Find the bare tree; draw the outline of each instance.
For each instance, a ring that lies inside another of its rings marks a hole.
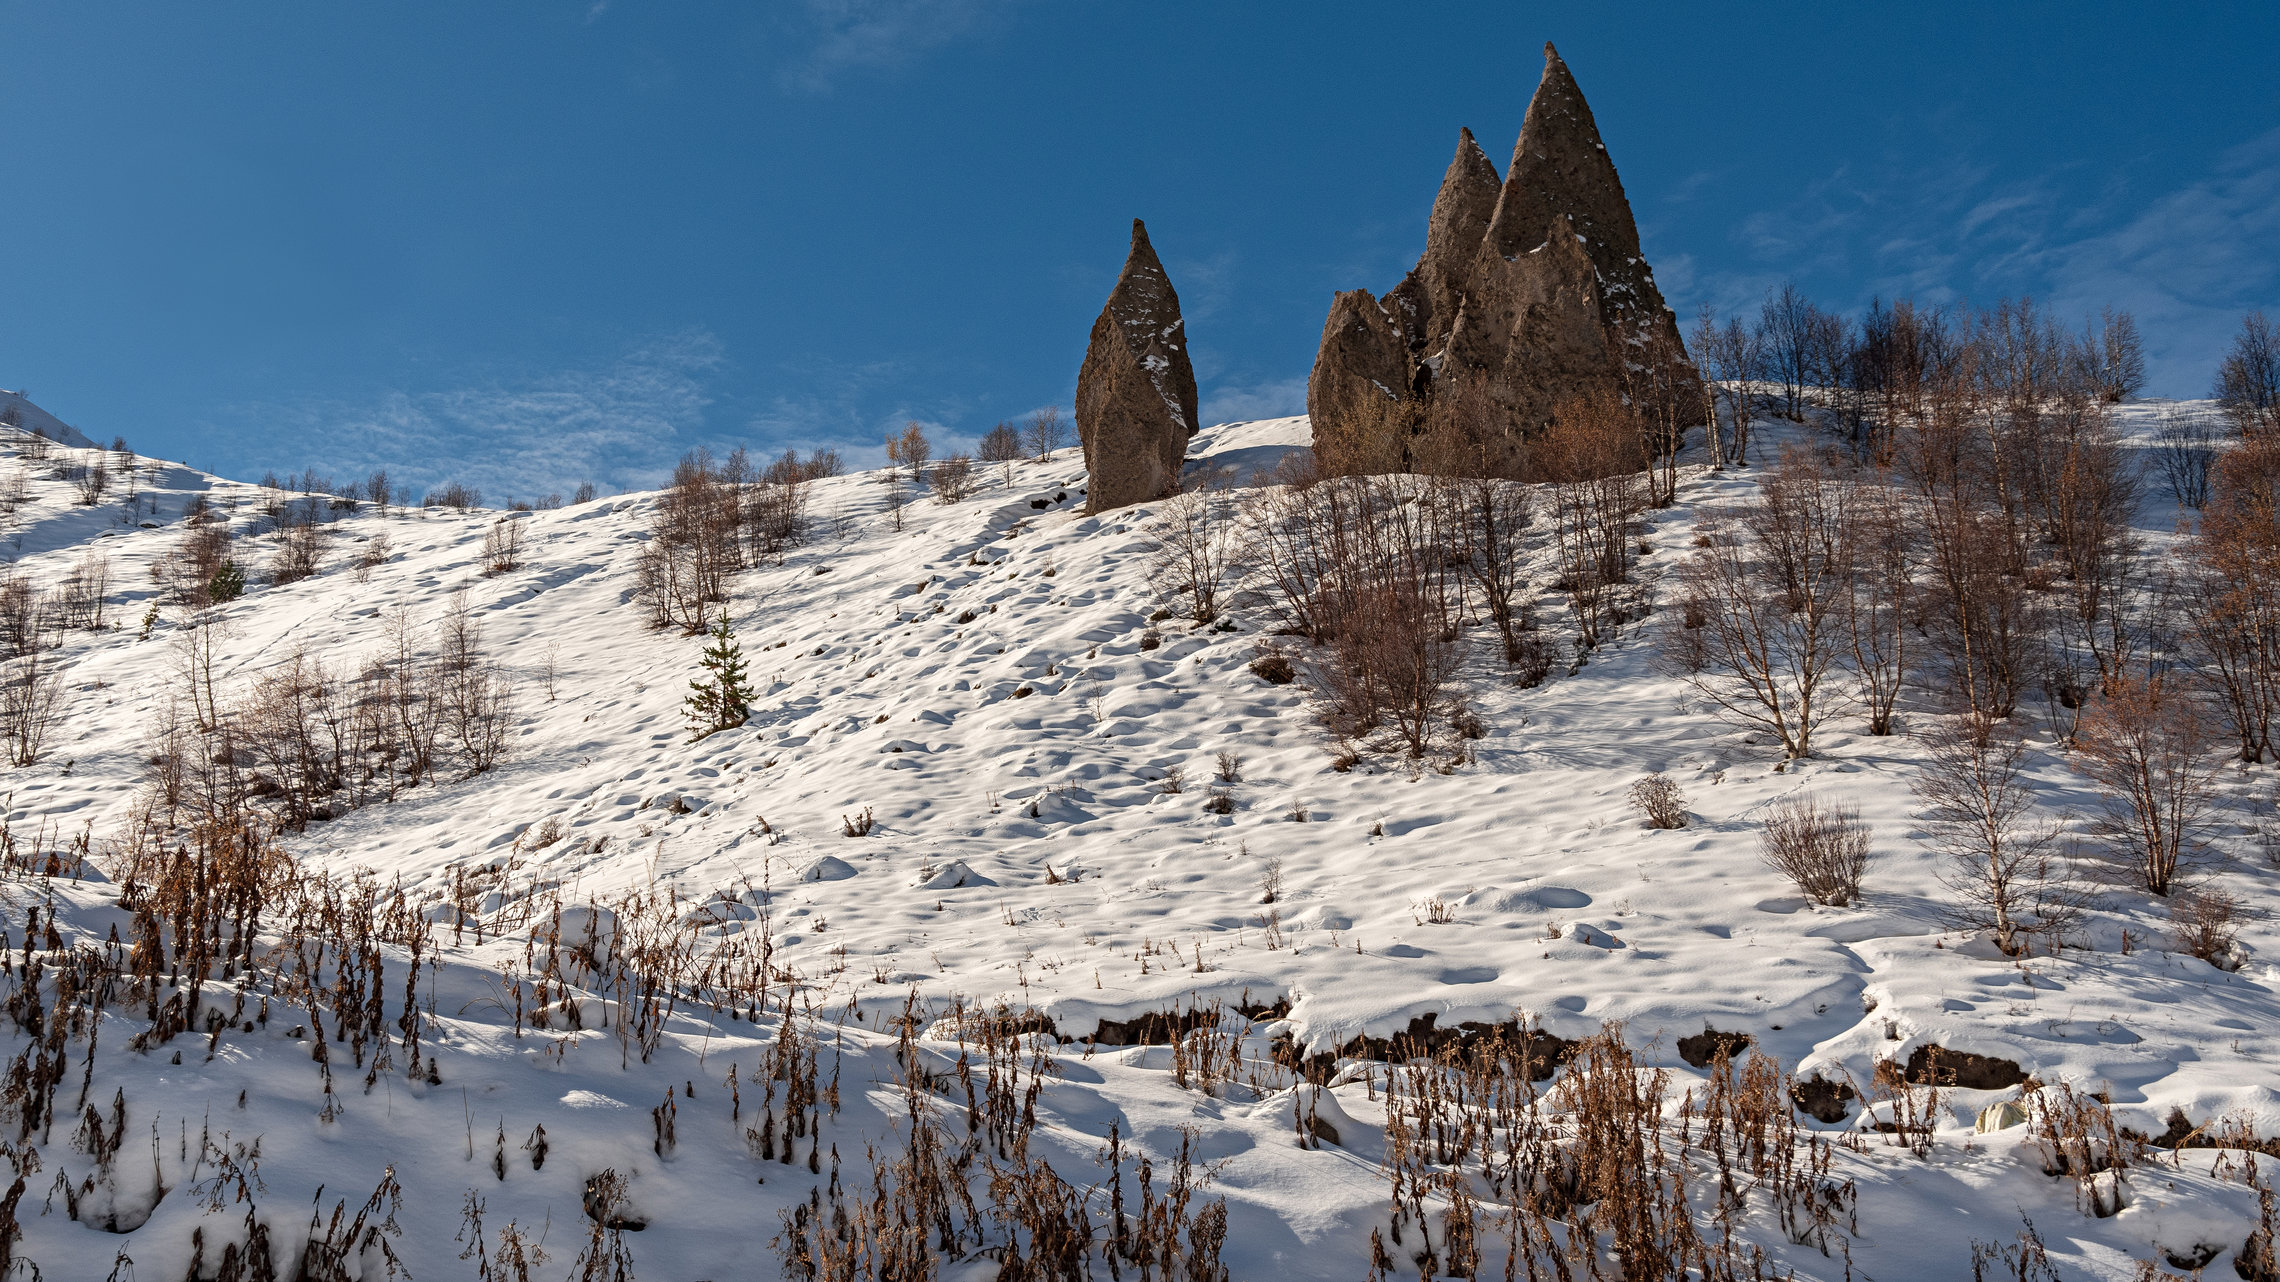
[[[912,485],[924,484],[925,466],[931,456],[931,446],[924,434],[921,424],[914,420],[908,422],[900,436],[886,440],[886,454],[891,467],[897,467],[907,470]]]
[[[5,668],[0,670],[0,737],[7,745],[10,761],[17,766],[30,766],[38,761],[61,704],[63,688],[63,668],[43,649],[35,647],[6,662]]]
[[[1012,464],[1024,457],[1020,431],[1011,422],[1001,421],[980,438],[977,448],[977,458],[981,463],[1002,465],[1002,483],[1010,487],[1012,476]]]
[[[2182,507],[2198,511],[2206,507],[2210,498],[2211,475],[2219,444],[2218,432],[2205,415],[2175,407],[2161,411],[2156,434],[2155,463],[2172,497]]]
[[[1762,374],[1765,356],[1764,335],[1735,317],[1721,327],[1707,306],[1703,307],[1694,332],[1694,352],[1700,363],[1711,403],[1709,436],[1713,467],[1720,470],[1729,462],[1745,466],[1754,408],[1752,385]],[[1733,445],[1729,452],[1717,421],[1716,402],[1721,397],[1726,401]]]
[[[1523,539],[1533,520],[1533,504],[1527,486],[1491,478],[1453,478],[1439,485],[1440,500],[1446,507],[1445,521],[1463,555],[1463,566],[1498,634],[1506,664],[1519,663],[1527,649],[1525,631],[1532,626],[1526,611],[1527,582]]]
[[[672,483],[659,497],[652,516],[649,539],[642,545],[636,567],[636,593],[648,606],[652,627],[678,626],[691,636],[705,629],[710,605],[728,599],[728,577],[743,566],[742,543],[738,536],[744,515],[739,487],[724,481],[708,452],[700,448],[684,457],[676,467]]]
[[[2142,678],[2114,682],[2085,715],[2078,746],[2078,768],[2098,786],[2104,805],[2099,827],[2119,861],[2129,866],[2145,889],[2156,896],[2172,894],[2203,850],[2218,772],[2211,731],[2199,702],[2184,690]]]
[[[2143,342],[2131,312],[2108,307],[2103,308],[2096,322],[2087,323],[2079,349],[2085,380],[2098,398],[2107,403],[2118,402],[2136,394],[2145,383],[2146,369]]]
[[[1684,644],[1702,648],[1707,666],[1686,676],[1689,682],[1727,721],[1774,737],[1792,760],[1810,755],[1814,732],[1843,702],[1831,683],[1846,641],[1852,496],[1848,487],[1802,453],[1787,452],[1754,501],[1732,514],[1704,518],[1706,542],[1681,570],[1686,600],[1681,625],[1696,624],[1701,636]]]
[[[1161,504],[1151,547],[1151,565],[1159,588],[1186,595],[1189,615],[1197,623],[1210,623],[1220,615],[1223,591],[1237,572],[1240,525],[1231,500],[1207,487],[1197,487],[1173,496]]]
[[[2081,894],[2073,863],[2057,850],[2054,829],[2033,819],[2034,799],[2025,772],[2025,742],[2008,727],[1982,717],[1966,717],[1960,725],[1945,726],[1926,736],[1927,758],[1914,786],[1934,845],[1948,860],[1942,879],[1956,899],[1950,910],[1962,927],[1990,931],[1998,948],[2008,955],[2020,955],[2038,932],[2055,936],[2081,908]]]
[[[1889,484],[1870,482],[1855,487],[1849,501],[1853,513],[1844,524],[1846,573],[1842,605],[1846,638],[1871,736],[1892,734],[1896,703],[1910,673],[1912,622],[1910,612],[1920,555],[1915,534],[1915,520],[1906,497]]]
[[[1633,553],[1631,527],[1648,505],[1641,430],[1634,410],[1611,392],[1562,401],[1534,452],[1540,474],[1552,483],[1554,539],[1566,588],[1576,611],[1580,647],[1589,650],[1608,638],[1631,617],[1624,585],[1629,584]]]
[[[1761,306],[1755,333],[1762,342],[1766,370],[1780,383],[1787,418],[1802,422],[1803,394],[1810,374],[1812,358],[1812,328],[1815,309],[1793,282],[1784,282],[1778,292],[1770,293]]]
[[[1057,406],[1049,406],[1033,412],[1022,426],[1022,438],[1037,462],[1048,462],[1053,452],[1066,444],[1068,427],[1061,411]]]
[[[2241,760],[2260,761],[2273,751],[2272,724],[2280,712],[2280,436],[2258,436],[2227,452],[2216,468],[2210,501],[2197,533],[2183,548],[2176,590],[2188,640],[2202,676],[2234,732]]]
[[[2221,363],[2213,394],[2233,421],[2243,438],[2280,433],[2280,329],[2261,312],[2245,314],[2230,350]]]

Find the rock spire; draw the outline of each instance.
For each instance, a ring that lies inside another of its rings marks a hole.
[[[1606,392],[1622,393],[1644,409],[1646,397],[1668,397],[1686,421],[1699,421],[1699,382],[1640,248],[1628,201],[1587,104],[1569,69],[1547,43],[1544,70],[1502,180],[1469,131],[1463,131],[1429,218],[1425,254],[1404,280],[1380,300],[1361,289],[1336,295],[1307,392],[1318,460],[1331,472],[1444,469],[1495,475],[1517,472],[1522,443],[1548,425],[1563,400]]]
[[[1141,220],[1134,219],[1129,257],[1093,329],[1078,379],[1075,414],[1088,471],[1087,512],[1099,512],[1162,497],[1176,491],[1186,444],[1198,427],[1198,395],[1176,292],[1154,251]]]

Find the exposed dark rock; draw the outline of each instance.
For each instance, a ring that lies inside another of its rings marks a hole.
[[[1100,1020],[1091,1036],[1081,1039],[1099,1046],[1168,1045],[1199,1029],[1218,1027],[1222,1013],[1217,1005],[1198,1005],[1183,1011],[1163,1011],[1147,1012],[1128,1020]],[[1252,1021],[1279,1019],[1287,1015],[1290,1009],[1289,1000],[1281,998],[1269,1003],[1251,1003],[1247,998],[1231,1009]]]
[[[1843,1122],[1849,1111],[1848,1103],[1858,1097],[1850,1082],[1835,1082],[1816,1076],[1807,1080],[1794,1082],[1791,1091],[1793,1103],[1798,1110],[1823,1123],[1833,1124]]]
[[[1679,1055],[1684,1062],[1695,1068],[1708,1068],[1722,1055],[1730,1061],[1738,1057],[1753,1044],[1753,1037],[1744,1033],[1719,1032],[1706,1026],[1703,1032],[1678,1039],[1676,1045]]]
[[[1149,241],[1142,221],[1135,219],[1129,258],[1093,330],[1078,380],[1075,414],[1089,474],[1086,512],[1095,513],[1166,496],[1176,490],[1187,441],[1198,427],[1198,396],[1177,296]]]
[[[1279,1043],[1274,1056],[1277,1062],[1318,1084],[1328,1080],[1339,1057],[1401,1063],[1439,1058],[1498,1061],[1523,1068],[1531,1080],[1546,1081],[1571,1058],[1577,1043],[1514,1020],[1493,1023],[1466,1021],[1452,1027],[1439,1027],[1437,1011],[1414,1016],[1405,1031],[1386,1038],[1362,1036],[1351,1039],[1336,1050],[1301,1056],[1292,1043]]]
[[[1583,97],[1567,67],[1547,43],[1545,68],[1503,181],[1466,130],[1432,208],[1425,254],[1401,284],[1380,300],[1363,291],[1341,292],[1334,299],[1308,389],[1316,455],[1325,470],[1342,473],[1421,470],[1516,475],[1524,442],[1551,422],[1562,401],[1610,393],[1624,394],[1638,408],[1675,407],[1679,421],[1699,421],[1700,384],[1642,253],[1626,196]]]
[[[1935,1044],[1920,1045],[1909,1057],[1902,1071],[1902,1081],[1910,1085],[1953,1086],[1977,1090],[2008,1089],[2025,1081],[2028,1075],[2013,1061],[1943,1048]]]

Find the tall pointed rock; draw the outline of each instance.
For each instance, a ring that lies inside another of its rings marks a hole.
[[[1128,261],[1093,328],[1078,380],[1075,413],[1088,471],[1087,510],[1094,513],[1166,496],[1176,490],[1187,441],[1198,427],[1198,395],[1176,293],[1152,247],[1143,223],[1135,218]]]
[[[1465,131],[1432,208],[1425,252],[1415,269],[1380,301],[1354,290],[1336,296],[1308,388],[1318,461],[1331,472],[1442,469],[1508,474],[1522,466],[1525,440],[1549,424],[1558,405],[1570,398],[1659,386],[1685,419],[1698,419],[1699,387],[1676,328],[1642,255],[1627,199],[1581,90],[1548,43],[1544,71],[1503,179]]]
[[[1453,323],[1469,277],[1502,192],[1495,167],[1467,127],[1462,129],[1456,154],[1446,170],[1429,218],[1425,252],[1397,294],[1408,288],[1417,301],[1413,310],[1419,321],[1409,333],[1414,348],[1436,351]]]
[[[1676,323],[1656,285],[1641,249],[1637,228],[1617,171],[1598,131],[1594,117],[1567,65],[1547,42],[1543,75],[1532,99],[1485,236],[1479,246],[1475,277],[1482,280],[1543,244],[1554,219],[1564,217],[1594,266],[1604,307],[1602,321],[1609,342],[1620,349],[1638,349],[1660,338],[1681,352]]]

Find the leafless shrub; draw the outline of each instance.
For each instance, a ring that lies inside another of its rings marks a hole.
[[[487,578],[511,572],[520,567],[523,520],[510,516],[493,521],[486,529],[482,551],[483,573]]]
[[[1241,755],[1231,750],[1223,749],[1218,751],[1215,758],[1217,779],[1227,784],[1241,781],[1241,770],[1243,762]]]
[[[282,532],[279,545],[270,562],[269,573],[273,584],[286,585],[313,577],[321,567],[325,550],[325,534],[322,526],[314,524],[300,524],[289,527]]]
[[[1224,789],[1215,787],[1208,790],[1204,808],[1207,813],[1226,815],[1234,813],[1235,805],[1232,793]]]
[[[1825,804],[1809,796],[1793,796],[1777,801],[1770,809],[1759,833],[1760,856],[1769,866],[1789,877],[1813,903],[1842,907],[1856,902],[1870,858],[1870,833],[1852,805]]]
[[[52,618],[39,593],[25,574],[17,573],[0,580],[0,657],[16,657],[44,648],[48,643],[48,631]]]
[[[110,471],[102,456],[98,454],[92,463],[78,468],[74,480],[80,506],[93,506],[99,502],[109,485]]]
[[[386,532],[375,532],[366,540],[356,561],[354,571],[357,583],[368,582],[372,570],[386,563],[391,554],[391,547]]]
[[[1275,904],[1281,897],[1283,882],[1283,860],[1279,857],[1270,857],[1262,862],[1259,884],[1261,896],[1259,903],[1264,904]]]
[[[1842,653],[1850,500],[1847,489],[1806,456],[1786,451],[1779,466],[1768,474],[1755,500],[1734,514],[1704,520],[1710,541],[1685,564],[1683,609],[1666,629],[1665,652],[1695,690],[1729,722],[1774,737],[1789,758],[1809,756],[1814,732],[1840,703],[1831,681]]]
[[[170,589],[178,602],[200,608],[214,603],[216,579],[232,561],[232,542],[226,524],[194,520],[176,542],[172,550],[153,565],[153,575]]]
[[[1019,430],[1011,422],[1001,421],[979,439],[976,456],[982,464],[1000,464],[1003,484],[1011,485],[1012,465],[1024,457],[1024,450]]]
[[[932,467],[931,482],[938,502],[945,505],[955,504],[970,496],[975,482],[972,457],[961,452],[942,459]]]
[[[1152,573],[1158,584],[1187,597],[1189,618],[1198,623],[1210,623],[1219,616],[1223,589],[1238,572],[1239,527],[1229,499],[1205,488],[1187,490],[1164,501],[1159,510],[1150,551]]]
[[[63,689],[63,669],[43,650],[35,648],[7,661],[0,671],[0,742],[5,742],[11,763],[26,767],[38,762],[61,705]]]
[[[846,815],[842,815],[843,835],[851,838],[867,836],[876,825],[872,807],[865,807],[860,817],[850,818]]]
[[[2248,918],[2248,912],[2236,897],[2220,889],[2204,888],[2175,896],[2172,906],[2172,930],[2177,950],[2208,962],[2222,970],[2237,970],[2244,959],[2237,947],[2238,933]]]
[[[110,558],[98,552],[88,552],[79,557],[51,595],[49,605],[55,627],[99,631],[103,629],[110,574]]]
[[[1430,925],[1453,924],[1456,920],[1456,907],[1452,902],[1439,895],[1434,895],[1419,903],[1412,903],[1412,910],[1418,925]]]
[[[2023,740],[2006,725],[1967,717],[1961,724],[1939,728],[1925,735],[1927,759],[1914,785],[1933,844],[1948,860],[1942,879],[1955,897],[1950,909],[1959,926],[1990,931],[1998,947],[2009,955],[2021,955],[2035,934],[2047,935],[2055,945],[2060,932],[2079,914],[2083,898],[2073,862],[2057,850],[2054,830],[2034,819],[2034,796],[2025,772],[2027,750]]]
[[[1531,455],[1539,472],[1552,484],[1554,537],[1562,578],[1576,614],[1580,646],[1588,651],[1609,638],[1635,614],[1630,582],[1633,553],[1630,528],[1649,505],[1641,422],[1632,407],[1610,392],[1563,401]]]
[[[481,505],[482,495],[480,489],[457,482],[451,482],[437,489],[428,491],[422,500],[421,506],[429,508],[446,507],[461,511],[471,510]]]
[[[594,501],[598,494],[598,489],[592,480],[581,481],[574,491],[570,501],[572,505],[579,505]]]
[[[1179,794],[1184,791],[1185,771],[1183,766],[1176,764],[1165,767],[1159,784],[1160,792],[1169,795]]]
[[[2117,859],[2131,868],[2147,892],[2169,895],[2203,852],[2205,832],[2214,806],[2218,764],[2212,752],[2214,737],[2197,699],[2184,689],[2153,680],[2125,678],[2112,684],[2085,716],[2078,737],[2077,767],[2097,785],[2104,803],[2100,826]]]
[[[1645,816],[1650,826],[1659,829],[1680,829],[1686,826],[1685,798],[1677,783],[1661,773],[1654,773],[1637,780],[1628,792],[1630,804]]]

